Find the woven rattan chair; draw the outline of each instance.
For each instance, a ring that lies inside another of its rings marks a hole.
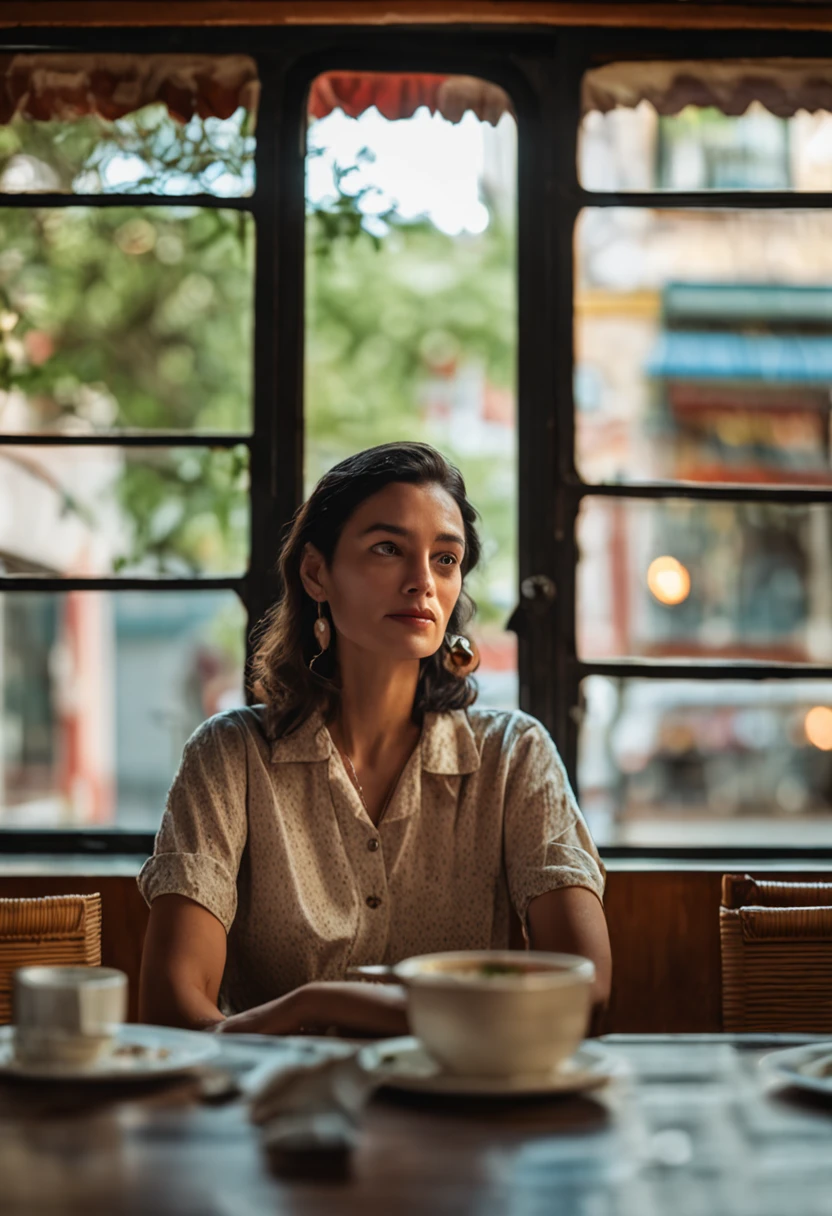
[[[722,881],[722,904],[720,912],[723,1029],[727,1032],[765,1032],[832,1033],[832,883],[791,883],[756,880],[747,875],[724,875]]]
[[[12,1014],[11,1003],[12,974],[15,969],[29,965],[101,965],[101,898],[99,894],[28,898],[0,899],[0,1024],[10,1023]]]

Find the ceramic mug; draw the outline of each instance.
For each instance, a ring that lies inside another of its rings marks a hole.
[[[127,1006],[127,976],[117,969],[101,967],[66,966],[31,966],[15,970],[13,994],[15,1056],[21,1063],[84,1066],[105,1057],[113,1050],[119,1025],[125,1021]]]

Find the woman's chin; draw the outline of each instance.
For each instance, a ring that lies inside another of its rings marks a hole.
[[[422,661],[433,656],[441,646],[442,638],[427,636],[424,631],[418,632],[392,622],[386,618],[377,623],[371,623],[367,632],[363,631],[361,635],[356,632],[349,640],[363,652],[372,656],[376,659],[391,662],[409,662]],[[437,631],[431,629],[432,635]]]
[[[414,640],[411,644],[379,645],[380,639],[374,638],[374,644],[368,645],[367,650],[380,659],[384,658],[391,662],[419,662],[431,658],[438,648],[422,640]]]

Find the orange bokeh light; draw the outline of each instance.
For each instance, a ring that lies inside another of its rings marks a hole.
[[[659,556],[651,562],[647,574],[647,582],[649,590],[660,603],[673,606],[682,603],[689,594],[691,585],[690,574],[684,565],[672,556]]]
[[[820,750],[828,751],[832,749],[832,708],[821,706],[816,706],[808,711],[804,720],[804,728],[808,741]]]

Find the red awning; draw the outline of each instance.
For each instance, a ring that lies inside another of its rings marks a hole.
[[[309,116],[319,120],[339,108],[348,116],[355,118],[374,106],[388,120],[411,118],[420,107],[427,107],[431,113],[438,113],[451,122],[458,123],[466,112],[471,111],[481,120],[496,126],[503,114],[512,112],[511,100],[504,90],[491,82],[476,77],[376,72],[372,73],[329,73],[318,77],[312,84],[309,101]]]
[[[0,123],[8,122],[17,114],[39,121],[67,121],[91,113],[111,121],[157,101],[165,104],[172,117],[186,123],[192,116],[228,118],[240,105],[256,117],[259,86],[255,61],[246,55],[36,53],[0,55]],[[354,118],[375,106],[386,119],[410,118],[421,106],[456,123],[470,110],[481,120],[496,125],[504,113],[513,111],[506,91],[489,81],[469,76],[378,72],[366,73],[337,72],[320,75],[311,86],[308,113],[317,120],[337,109]]]

